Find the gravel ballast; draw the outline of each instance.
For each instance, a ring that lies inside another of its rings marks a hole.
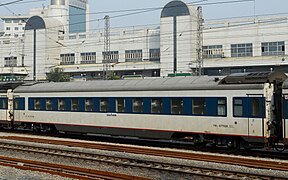
[[[27,159],[37,161],[39,161],[76,166],[93,169],[120,173],[136,176],[144,177],[152,179],[174,180],[175,179],[191,179],[191,176],[184,176],[177,174],[159,173],[158,171],[154,171],[142,169],[141,170],[131,167],[122,167],[95,162],[83,161],[76,160],[69,158],[61,158],[53,156],[37,154],[30,154],[10,151],[0,150],[0,156],[6,156],[10,157]],[[254,174],[265,175],[277,175],[277,177],[284,178],[288,177],[288,172],[277,171],[257,169],[222,164],[188,160],[168,158],[162,157],[157,157],[142,155],[137,155],[128,153],[124,153],[107,151],[91,149],[79,148],[55,145],[37,144],[38,146],[51,147],[56,147],[60,149],[64,149],[83,152],[93,153],[101,155],[108,155],[127,158],[133,158],[141,160],[146,160],[160,162],[172,163],[174,164],[193,165],[197,167],[209,168],[212,167],[216,169],[220,169],[237,171],[242,172],[249,172]],[[40,179],[62,179],[64,177],[54,176],[44,173],[35,172],[19,170],[14,168],[4,167],[0,166],[0,179]],[[36,145],[34,143],[29,143],[20,141],[16,143]],[[0,133],[0,136],[5,136],[5,133]],[[0,143],[7,141],[1,139]],[[14,134],[12,135],[9,132],[9,136],[14,136]],[[53,139],[59,139],[57,138],[50,138]],[[79,140],[73,140],[74,142]],[[202,154],[196,151],[200,155]]]

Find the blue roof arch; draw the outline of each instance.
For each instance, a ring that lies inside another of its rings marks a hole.
[[[25,26],[25,30],[43,29],[47,28],[46,27],[46,26],[45,22],[42,17],[38,16],[31,16],[33,17],[29,18]]]
[[[183,2],[178,0],[174,0],[174,1],[169,2],[163,9],[161,13],[161,18],[167,17],[184,16],[190,15],[189,7]]]

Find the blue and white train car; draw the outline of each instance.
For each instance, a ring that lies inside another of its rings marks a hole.
[[[285,74],[274,72],[266,73],[248,73],[232,75],[224,78],[210,77],[182,77],[130,80],[51,83],[24,84],[6,92],[0,100],[1,113],[12,112],[12,116],[1,116],[3,124],[10,124],[14,127],[23,127],[38,130],[58,131],[68,133],[101,134],[159,139],[188,139],[197,143],[212,143],[216,145],[226,145],[230,147],[238,147],[240,143],[252,145],[258,145],[262,146],[272,141],[282,142],[283,131],[276,125],[282,116],[277,104],[281,105],[282,97],[282,82],[287,78]],[[14,106],[2,106],[6,101],[11,103],[11,96]]]
[[[283,121],[281,122],[283,126],[283,137],[285,144],[288,144],[288,80],[286,80],[285,82],[284,80],[283,87],[283,92],[282,90],[283,94]]]

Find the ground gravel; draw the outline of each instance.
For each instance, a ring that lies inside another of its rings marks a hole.
[[[159,173],[158,171],[149,171],[145,169],[140,169],[127,166],[128,167],[122,167],[107,164],[88,161],[81,161],[68,158],[61,158],[57,157],[38,154],[30,154],[18,152],[17,153],[9,151],[0,150],[0,156],[5,156],[19,158],[23,158],[38,161],[42,161],[46,162],[63,164],[72,166],[76,166],[93,169],[104,171],[114,172],[144,177],[152,179],[167,180],[173,180],[177,179],[181,180],[192,179],[199,179],[199,177],[185,176],[178,174]],[[154,157],[143,155],[134,155],[136,154],[114,152],[97,150],[93,149],[77,148],[72,147],[49,145],[41,145],[37,144],[40,146],[51,147],[56,147],[60,149],[64,149],[83,152],[93,153],[101,155],[108,155],[121,157],[128,158],[132,158],[142,160],[147,160],[159,162],[164,162],[176,164],[191,165],[198,167],[208,168],[211,167],[218,169],[231,170],[243,172],[249,172],[254,174],[263,175],[276,175],[281,178],[285,178],[288,177],[288,172],[277,171],[257,169],[222,164],[188,160],[178,159],[159,157]],[[48,174],[35,172],[25,171],[20,170],[12,168],[4,167],[0,167],[0,179],[32,179],[65,179],[62,177],[52,176]],[[6,141],[0,139],[0,143]],[[200,156],[206,153],[199,153]],[[25,142],[17,142],[23,144]],[[70,140],[75,142],[77,140]],[[33,143],[26,143],[29,144],[35,144]],[[1,134],[0,132],[0,136],[4,136]],[[58,139],[56,138],[50,138],[53,139]]]
[[[0,166],[0,180],[72,180],[72,179],[49,174],[38,172],[24,170],[20,170],[15,168],[10,167]]]

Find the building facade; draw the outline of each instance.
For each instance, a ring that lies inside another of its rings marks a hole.
[[[89,10],[88,1],[89,0],[69,0],[69,33],[82,33],[88,31],[89,27],[89,13],[88,8]]]
[[[288,22],[287,17],[271,16],[266,17],[256,17],[236,19],[232,19],[224,21],[211,21],[205,23],[204,39],[203,56],[204,60],[205,74],[211,75],[226,74],[241,72],[264,71],[281,71],[288,72],[288,64],[287,60],[288,50],[287,44],[288,37],[287,28]]]
[[[84,77],[95,79],[103,78],[107,70],[114,75],[121,76],[136,76],[155,77],[182,74],[196,75],[202,67],[202,74],[209,75],[224,75],[237,72],[266,71],[280,70],[288,73],[287,45],[288,39],[287,27],[288,23],[287,17],[269,16],[207,21],[203,20],[198,7],[179,1],[172,1],[165,5],[161,13],[159,26],[140,26],[129,28],[117,28],[109,29],[109,52],[105,51],[105,30],[89,31],[89,10],[89,2],[82,0],[75,1],[61,0],[52,0],[50,7],[31,10],[29,16],[3,17],[5,23],[4,27],[7,28],[11,22],[15,24],[9,29],[4,29],[5,34],[0,39],[0,75],[18,74],[29,80],[44,80],[47,72],[54,68],[61,68],[73,78]],[[26,22],[25,26],[21,25],[22,31],[12,32],[11,28],[16,26],[19,19],[24,23]],[[109,63],[109,69],[104,68]],[[83,15],[85,10],[87,16]],[[79,17],[74,15],[80,13]],[[41,23],[41,28],[37,27]]]

